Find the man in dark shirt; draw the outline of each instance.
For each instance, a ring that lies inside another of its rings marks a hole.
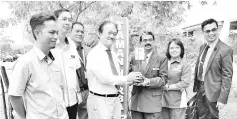
[[[88,115],[86,105],[86,103],[89,91],[88,92],[88,87],[86,75],[86,68],[85,70],[86,64],[86,59],[87,55],[91,48],[90,48],[86,46],[82,43],[84,38],[84,25],[80,22],[75,22],[73,23],[72,24],[72,29],[70,38],[74,41],[75,45],[76,45],[77,51],[80,57],[81,65],[81,67],[76,71],[77,73],[80,90],[79,96],[77,96],[82,98],[79,100],[78,113],[78,118],[81,119],[88,119]],[[81,100],[81,103],[80,102]]]

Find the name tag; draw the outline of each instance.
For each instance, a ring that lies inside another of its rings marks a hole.
[[[159,68],[154,68],[151,70],[159,70]]]
[[[71,58],[75,58],[75,56],[73,55],[71,55]]]

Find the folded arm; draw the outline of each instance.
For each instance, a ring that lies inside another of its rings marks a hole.
[[[160,68],[158,77],[150,78],[149,77],[150,83],[149,89],[150,88],[155,88],[164,86],[167,82],[167,77],[168,79],[167,72],[168,69],[167,62],[166,58],[164,58],[159,61],[160,65]]]
[[[170,90],[179,90],[183,91],[184,89],[188,88],[189,85],[191,81],[191,69],[190,65],[185,65],[187,66],[183,66],[181,70],[181,80],[178,82],[174,84],[169,85],[168,88]]]

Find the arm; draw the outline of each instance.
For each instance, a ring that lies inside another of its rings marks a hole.
[[[10,84],[9,87],[8,94],[10,99],[11,105],[12,103],[13,108],[19,116],[23,119],[27,118],[26,117],[26,111],[24,105],[22,96],[25,90],[29,75],[29,71],[28,66],[26,62],[27,61],[22,60],[21,61],[17,61],[14,67],[11,76],[10,74],[9,83]]]
[[[108,70],[106,66],[109,62],[105,62],[108,61],[100,55],[96,54],[94,53],[96,52],[91,52],[88,54],[87,61],[87,71],[88,73],[92,73],[95,77],[103,83],[109,85],[118,85],[123,84],[127,82],[127,77],[125,76],[116,76],[112,74],[108,73]]]
[[[233,71],[233,51],[234,50],[230,49],[224,54],[226,54],[222,59],[221,64],[222,62],[221,67],[222,65],[221,70],[222,75],[221,88],[220,95],[217,101],[218,102],[222,102],[220,103],[226,104],[227,102],[228,97],[230,90],[232,81]]]
[[[13,108],[16,112],[22,119],[26,119],[26,113],[23,100],[22,96],[9,96],[10,101]]]
[[[155,88],[163,86],[167,83],[167,77],[168,79],[167,72],[168,69],[167,62],[166,58],[163,58],[159,61],[160,65],[159,75],[158,75],[159,77],[152,78],[148,79],[150,80],[150,84],[149,88]]]

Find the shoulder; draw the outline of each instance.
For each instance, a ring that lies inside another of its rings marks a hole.
[[[28,52],[24,54],[20,57],[19,56],[18,61],[25,62],[29,62],[35,58],[37,58],[37,56],[33,50],[33,49]]]
[[[83,45],[83,49],[84,49],[86,55],[89,53],[92,48],[89,47],[85,45]]]
[[[34,52],[35,51],[31,50],[30,51],[26,53],[19,57],[14,65],[14,67],[17,65],[22,67],[26,67],[27,66],[36,58],[37,58],[37,57]]]
[[[102,50],[96,45],[95,47],[91,48],[89,54],[88,52],[88,57],[95,56],[99,55],[99,52]]]
[[[224,51],[225,53],[228,52],[233,52],[233,49],[225,43],[221,41],[220,42],[220,47],[221,51]]]
[[[129,56],[131,61],[134,60],[135,60],[135,53],[133,52],[131,52]]]
[[[199,48],[199,50],[203,49],[205,47],[206,43],[204,44],[202,44]]]
[[[163,61],[168,59],[167,58],[165,54],[159,54],[158,52],[154,52],[154,54],[157,60]]]
[[[181,61],[182,67],[187,68],[191,68],[191,67],[190,63],[187,62],[185,58],[184,57]]]

